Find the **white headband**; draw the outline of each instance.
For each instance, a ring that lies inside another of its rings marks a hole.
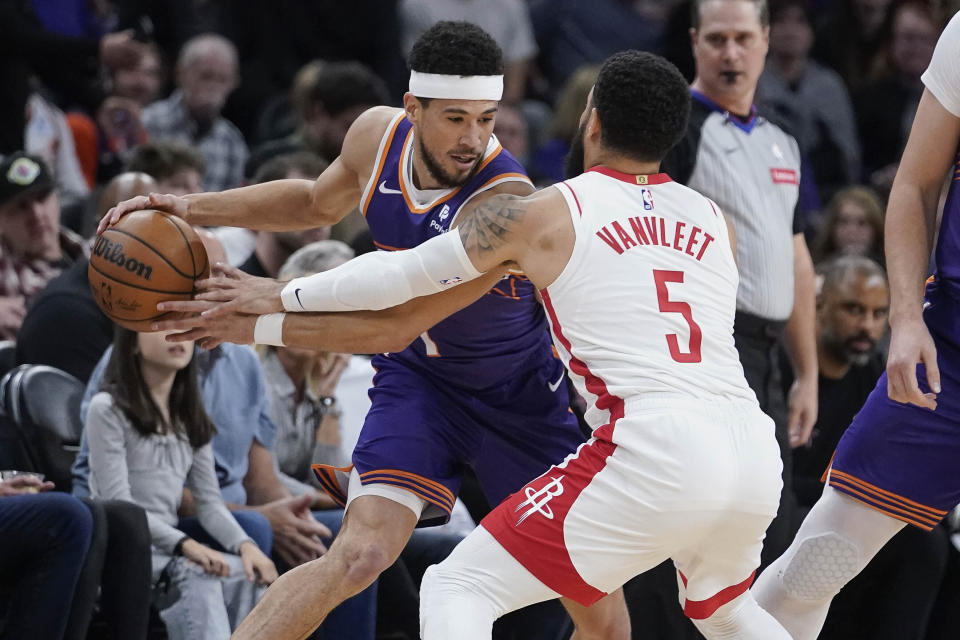
[[[503,88],[503,75],[477,76],[466,76],[423,73],[411,70],[409,85],[409,91],[417,97],[443,99],[474,100],[485,100],[498,101],[502,98]]]

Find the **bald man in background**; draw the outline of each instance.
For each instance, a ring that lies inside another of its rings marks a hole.
[[[17,364],[44,364],[63,370],[86,383],[103,352],[113,339],[113,324],[97,306],[90,290],[87,277],[88,259],[84,257],[50,281],[44,289],[36,295],[26,314],[17,337],[15,360]],[[145,173],[127,172],[114,177],[104,189],[98,204],[98,215],[102,216],[107,210],[119,202],[138,195],[145,195],[158,189],[155,180]]]

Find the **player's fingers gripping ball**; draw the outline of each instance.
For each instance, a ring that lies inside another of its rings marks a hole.
[[[140,332],[151,331],[151,323],[161,319],[173,319],[181,316],[180,312],[158,312],[156,303],[163,301],[192,299],[195,281],[209,276],[209,265],[206,251],[199,236],[183,219],[159,211],[147,210],[131,213],[96,237],[88,269],[88,278],[96,301],[107,316],[123,327]]]

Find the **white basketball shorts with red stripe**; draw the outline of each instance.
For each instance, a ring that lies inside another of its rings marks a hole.
[[[687,616],[701,620],[748,589],[759,561],[764,534],[778,507],[782,469],[773,423],[752,401],[684,399],[672,394],[628,399],[608,441],[595,438],[503,502],[481,524],[521,564],[550,589],[588,606],[635,576],[672,557],[678,571],[682,605]]]

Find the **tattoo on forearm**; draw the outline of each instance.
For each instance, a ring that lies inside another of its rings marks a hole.
[[[459,229],[464,246],[468,253],[475,251],[480,254],[495,251],[506,244],[510,238],[510,234],[516,232],[517,227],[526,211],[526,204],[520,197],[505,194],[493,197],[478,204],[465,218]]]

